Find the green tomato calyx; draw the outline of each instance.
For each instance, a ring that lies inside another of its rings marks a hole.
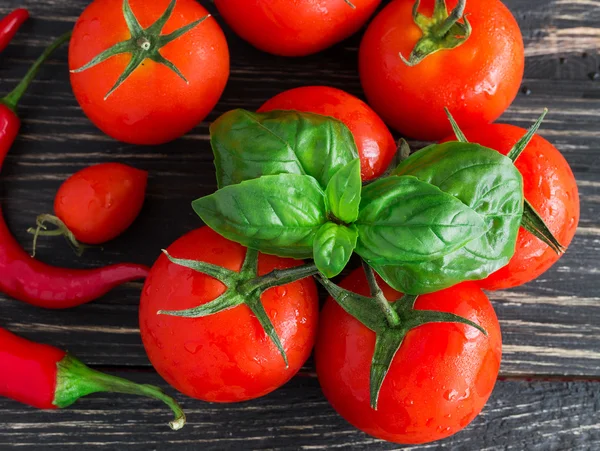
[[[131,74],[147,59],[166,66],[187,83],[189,82],[176,66],[170,61],[161,55],[160,49],[190,31],[208,18],[210,14],[184,26],[166,35],[161,34],[164,27],[170,18],[176,5],[176,0],[172,0],[162,15],[151,25],[147,28],[142,28],[130,6],[128,0],[123,0],[123,14],[131,36],[129,40],[119,42],[99,54],[82,67],[71,71],[73,73],[79,73],[97,65],[114,56],[126,53],[131,54],[131,58],[126,68],[103,99],[106,100],[116,89],[120,87]]]
[[[173,258],[166,250],[162,251],[172,263],[176,264],[213,277],[223,283],[228,288],[224,293],[212,301],[190,309],[174,311],[166,310],[160,310],[156,314],[192,318],[205,317],[243,304],[247,305],[257,318],[265,332],[280,352],[287,369],[288,365],[287,355],[275,328],[265,310],[261,300],[262,293],[270,288],[288,284],[315,274],[319,271],[314,264],[309,264],[281,270],[274,270],[267,274],[258,276],[258,251],[248,247],[245,259],[239,272],[201,261]]]
[[[422,30],[423,34],[421,38],[416,44],[407,61],[401,53],[399,55],[403,62],[410,67],[415,66],[428,56],[438,51],[452,49],[458,47],[468,40],[472,32],[472,28],[467,18],[464,14],[466,4],[466,0],[459,0],[455,9],[450,14],[448,12],[445,0],[436,0],[434,10],[432,17],[427,17],[419,12],[420,0],[416,0],[413,9],[413,18],[416,25]],[[462,18],[463,22],[459,22]]]
[[[400,348],[409,331],[420,326],[431,323],[459,323],[474,327],[487,337],[487,332],[481,326],[470,320],[452,313],[427,310],[415,310],[414,306],[418,296],[405,294],[402,298],[392,303],[387,300],[377,283],[373,270],[368,265],[363,264],[372,296],[363,296],[341,288],[322,276],[317,278],[335,301],[348,313],[376,334],[376,339],[370,374],[370,400],[371,408],[377,410],[379,394],[383,383],[395,355]]]

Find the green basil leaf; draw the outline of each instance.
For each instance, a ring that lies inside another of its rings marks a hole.
[[[286,173],[308,175],[314,177],[324,189],[335,173],[344,166],[359,156],[352,133],[343,123],[333,118],[314,114],[291,111],[274,111],[266,113],[255,113],[240,109],[236,109],[222,115],[210,126],[211,144],[215,158],[218,186],[223,187],[262,176]]]
[[[459,249],[438,259],[423,262],[394,265],[374,263],[373,268],[389,284],[398,290],[411,294],[422,294],[437,291],[467,280],[480,280],[507,264],[513,256],[522,215],[524,202],[522,177],[510,159],[493,150],[475,144],[452,142],[428,147],[417,152],[400,164],[394,173],[398,175],[412,175],[459,199],[478,213],[484,218],[487,232]]]
[[[317,267],[322,274],[329,278],[337,276],[346,266],[356,246],[358,234],[356,228],[353,226],[348,227],[330,222],[328,222],[319,229],[314,239],[314,260]]]
[[[196,200],[192,204],[194,210],[206,224],[218,233],[231,240],[269,254],[275,254],[282,257],[305,258],[312,258],[314,235],[327,220],[324,193],[315,179],[309,176],[292,174],[281,174],[272,176],[265,176],[220,189],[213,194]]]
[[[359,216],[355,224],[359,233],[356,252],[371,263],[392,263],[417,262],[434,259],[455,251],[470,241],[484,234],[486,230],[483,218],[456,198],[443,192],[437,187],[421,181],[412,176],[392,176],[370,183],[363,191]]]
[[[360,159],[355,159],[339,170],[331,179],[325,191],[328,204],[329,210],[336,218],[345,223],[351,223],[355,221],[358,216],[361,197],[362,183],[361,176]]]

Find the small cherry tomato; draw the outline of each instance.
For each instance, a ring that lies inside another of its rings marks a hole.
[[[260,50],[282,56],[303,56],[319,52],[345,39],[357,31],[375,11],[381,0],[254,0],[215,0],[215,5],[227,23],[237,34]]]
[[[159,144],[173,140],[186,133],[203,120],[216,104],[226,84],[229,73],[229,55],[226,40],[218,24],[196,0],[94,0],[83,12],[75,25],[69,49],[69,63],[73,92],[84,112],[97,127],[113,138],[133,144]]]
[[[321,314],[315,357],[318,378],[325,395],[334,408],[349,422],[370,435],[389,441],[406,444],[424,443],[448,437],[466,427],[482,410],[494,387],[501,361],[501,334],[496,316],[491,304],[483,292],[473,283],[464,283],[439,292],[420,296],[415,303],[416,310],[434,310],[456,314],[475,322],[487,331],[487,337],[469,325],[449,323],[432,323],[423,325],[409,331],[394,358],[381,387],[377,411],[370,408],[370,371],[375,345],[375,333],[347,313],[331,297],[327,300]],[[362,295],[369,295],[369,288],[363,269],[357,269],[341,282],[342,287]],[[389,301],[397,300],[401,295],[380,281],[381,288]]]
[[[391,134],[386,126],[373,110],[361,100],[339,89],[323,86],[310,86],[297,88],[282,92],[266,102],[258,111],[265,112],[276,110],[293,110],[330,116],[342,121],[354,135],[361,161],[361,174],[363,180],[371,180],[383,174],[391,162],[396,152],[396,144]]]
[[[524,194],[562,246],[566,248],[573,239],[579,222],[580,210],[578,190],[575,178],[568,163],[559,151],[551,143],[536,134],[514,164],[523,176]],[[485,289],[492,290],[509,288],[521,285],[540,276],[559,260],[560,255],[525,229],[520,228],[515,254],[508,264],[485,279],[476,283]],[[468,140],[496,150],[506,155],[512,148],[526,133],[526,129],[506,124],[492,124],[462,131]],[[445,141],[455,140],[454,135]]]
[[[207,304],[225,293],[226,286],[215,278],[172,262],[163,254],[151,269],[142,293],[139,316],[142,338],[148,357],[161,376],[176,389],[189,396],[211,402],[237,402],[263,396],[284,384],[299,370],[311,353],[316,335],[318,316],[318,297],[314,281],[310,278],[268,289],[259,299],[272,323],[286,353],[289,364],[287,368],[278,349],[266,334],[259,321],[247,305],[238,305],[204,317],[181,317],[157,314],[159,311],[188,309]],[[224,238],[206,226],[180,237],[167,250],[172,257],[202,261],[239,273],[246,254],[246,248]],[[302,265],[300,261],[268,255],[258,254],[258,275],[264,275],[275,269],[293,268]]]
[[[148,174],[144,171],[119,163],[105,163],[91,166],[77,172],[67,179],[60,187],[55,197],[54,208],[56,216],[42,214],[38,218],[38,230],[30,232],[39,235],[64,235],[79,253],[84,249],[78,242],[95,245],[105,243],[123,233],[133,222],[140,213],[145,197]],[[56,226],[57,230],[45,230],[45,222]]]
[[[415,0],[394,0],[369,25],[361,44],[359,54],[359,66],[361,82],[369,103],[388,125],[407,136],[425,140],[438,140],[452,132],[443,108],[448,107],[462,129],[493,122],[506,110],[518,92],[524,71],[524,50],[522,36],[517,23],[508,9],[498,0],[469,0],[458,24],[443,34],[448,18],[446,10],[434,15],[434,0],[423,0],[418,7],[419,21],[426,22],[426,34],[416,25],[412,11]],[[458,6],[458,0],[447,0],[448,11]],[[401,56],[412,61],[410,66],[404,62]],[[429,20],[438,16],[445,20]],[[439,50],[424,57],[432,49]],[[467,31],[467,22],[473,31]]]

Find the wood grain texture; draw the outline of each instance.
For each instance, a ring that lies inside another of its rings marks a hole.
[[[19,443],[18,449],[37,449],[41,442],[45,448],[65,450],[93,449],[112,450],[199,450],[281,449],[316,450],[320,449],[409,450],[554,450],[592,450],[600,448],[600,421],[589,413],[600,410],[600,397],[597,384],[588,382],[545,382],[503,381],[499,382],[483,413],[464,430],[452,437],[433,444],[402,447],[376,440],[354,428],[337,415],[322,396],[315,378],[297,377],[281,389],[261,399],[236,405],[209,404],[189,399],[181,399],[188,416],[188,424],[177,433],[168,429],[169,411],[157,402],[127,396],[99,394],[83,399],[67,410],[42,412],[10,402],[0,405],[0,449]],[[115,374],[146,383],[161,384],[160,378],[152,373],[127,372]]]
[[[590,77],[600,66],[600,0],[505,0],[523,29],[527,59],[524,89],[501,120],[527,128],[547,105],[551,110],[540,132],[563,152],[575,172],[583,204],[579,231],[568,253],[543,277],[523,287],[490,295],[502,324],[504,347],[502,374],[510,378],[549,377],[547,382],[504,381],[499,384],[485,412],[468,430],[445,442],[417,449],[479,449],[600,450],[598,383],[558,381],[555,377],[600,380],[600,153],[600,83]],[[356,67],[360,34],[318,55],[294,59],[279,58],[256,51],[224,26],[231,52],[232,71],[229,85],[215,110],[189,134],[174,143],[155,147],[141,147],[115,142],[96,129],[82,113],[72,95],[68,80],[65,48],[58,52],[43,70],[19,109],[23,122],[22,133],[7,158],[0,185],[0,199],[11,230],[27,248],[32,238],[25,232],[39,213],[51,211],[55,191],[66,177],[89,164],[110,161],[127,163],[151,171],[147,201],[138,220],[124,235],[78,260],[61,240],[41,240],[37,255],[44,261],[63,266],[90,267],[128,260],[151,264],[160,251],[185,232],[202,225],[189,206],[190,200],[213,192],[216,187],[208,136],[208,124],[222,113],[236,107],[255,109],[276,93],[301,85],[327,84],[362,96]],[[18,442],[21,448],[40,449],[38,444],[64,449],[96,446],[106,449],[177,449],[320,448],[394,449],[398,447],[375,442],[346,424],[327,406],[314,379],[300,375],[283,389],[262,400],[236,406],[216,406],[185,400],[192,422],[182,434],[171,434],[163,423],[168,420],[161,406],[139,400],[97,396],[81,403],[73,411],[42,413],[0,400],[0,450]],[[92,365],[143,369],[149,367],[137,329],[137,306],[141,284],[134,283],[118,288],[95,303],[64,312],[42,311],[0,295],[0,325],[26,337],[64,347]],[[0,86],[12,87],[49,41],[70,28],[89,0],[3,0],[0,4],[0,16],[17,6],[28,6],[33,16],[0,58]],[[160,383],[159,377],[149,372],[127,372],[136,380]],[[200,0],[214,14],[212,3]],[[303,373],[313,372],[309,361]],[[412,142],[414,149],[425,143]]]

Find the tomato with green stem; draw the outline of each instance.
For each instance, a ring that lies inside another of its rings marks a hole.
[[[128,143],[150,145],[168,142],[186,133],[204,119],[217,103],[229,76],[229,55],[226,40],[218,24],[199,3],[193,0],[95,0],[83,12],[75,25],[69,49],[69,67],[71,71],[71,84],[76,98],[85,113],[96,126],[111,137]]]
[[[322,311],[315,353],[317,375],[326,398],[347,421],[372,436],[396,443],[416,444],[429,442],[447,437],[466,427],[482,410],[494,387],[501,361],[501,333],[495,313],[485,294],[474,283],[464,283],[442,291],[418,297],[400,294],[382,283],[380,288],[374,277],[367,277],[362,269],[357,269],[344,279],[340,288],[323,279],[325,286],[335,300],[329,297]]]
[[[282,56],[304,56],[318,52],[348,37],[357,31],[375,11],[381,0],[271,0],[267,1],[257,0],[215,0],[215,5],[227,23],[237,34],[260,50]]]
[[[44,214],[37,217],[37,227],[28,230],[35,236],[33,249],[35,254],[36,243],[39,236],[64,236],[79,256],[87,246],[81,243],[96,245],[112,240],[124,232],[133,222],[140,213],[145,197],[148,173],[121,163],[104,163],[87,167],[75,173],[61,185],[55,197],[54,210],[56,215]],[[49,231],[46,223],[56,227]]]
[[[522,36],[516,20],[500,0],[422,0],[394,0],[370,24],[361,43],[359,54],[359,67],[361,82],[369,104],[390,126],[404,135],[423,140],[436,140],[447,136],[451,130],[444,114],[444,106],[450,109],[461,127],[470,128],[492,122],[506,110],[518,93],[524,70],[524,50]]]
[[[537,212],[559,244],[558,249],[542,241],[528,230],[521,228],[518,236],[515,253],[508,264],[478,283],[481,287],[491,290],[504,289],[518,286],[535,279],[541,275],[557,262],[574,237],[579,220],[580,208],[577,184],[570,166],[557,148],[539,135],[535,135],[515,162],[515,166],[523,176],[523,182],[525,198]],[[464,130],[464,135],[468,141],[492,148],[507,156],[511,150],[527,131],[522,128],[506,124],[493,124]],[[456,138],[452,136],[444,141],[451,141]]]
[[[258,112],[266,112],[276,110],[293,110],[318,114],[333,117],[344,123],[353,134],[361,161],[361,175],[364,182],[381,176],[389,166],[396,152],[397,147],[393,137],[384,123],[368,105],[356,97],[342,90],[325,86],[306,86],[285,91],[273,97],[260,107]]]
[[[144,286],[139,312],[141,335],[148,357],[161,376],[176,389],[189,396],[211,402],[238,402],[262,396],[283,385],[299,370],[311,353],[316,335],[318,316],[318,297],[314,281],[307,277],[317,272],[313,264],[303,265],[299,261],[261,254],[224,238],[206,226],[185,235],[173,243],[153,266]]]

